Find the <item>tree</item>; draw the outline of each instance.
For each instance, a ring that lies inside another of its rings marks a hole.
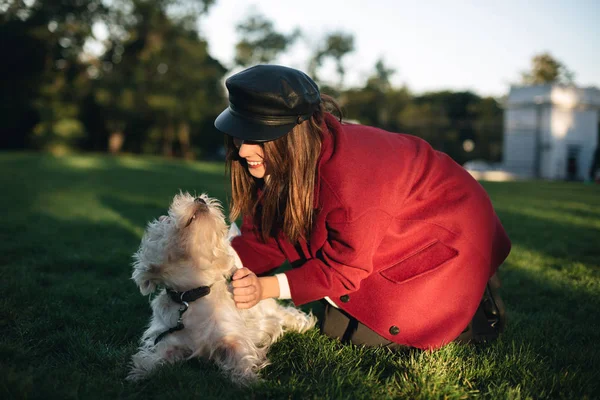
[[[402,127],[402,131],[422,138],[429,142],[436,150],[447,151],[446,144],[447,139],[458,141],[457,133],[450,130],[451,126],[451,122],[447,115],[443,105],[432,102],[413,101],[404,108],[398,116],[398,122]]]
[[[180,2],[162,0],[162,7],[157,7],[157,3],[143,0],[133,0],[131,14],[135,16],[124,27],[126,35],[112,43],[100,63],[106,67],[96,85],[95,98],[103,113],[108,133],[108,148],[113,152],[121,151],[121,147],[136,152],[160,152],[166,156],[180,155],[187,158],[193,157],[192,138],[202,150],[214,151],[222,141],[222,136],[207,121],[212,121],[224,107],[220,80],[226,71],[222,65],[208,54],[206,42],[199,37],[194,24],[188,22],[194,14],[182,14],[182,8],[178,8],[177,18],[167,15],[168,8]]]
[[[343,92],[340,98],[342,105],[347,113],[348,118],[356,120],[363,124],[375,126],[392,131],[399,131],[400,127],[396,122],[395,116],[399,115],[406,106],[411,100],[411,96],[406,87],[396,88],[392,87],[390,80],[395,71],[391,68],[386,67],[383,60],[376,61],[373,74],[368,78],[364,87],[356,89],[350,89]]]
[[[7,9],[4,14],[0,15],[0,35],[2,43],[3,62],[0,63],[0,75],[4,78],[0,79],[0,101],[2,105],[0,109],[0,148],[25,148],[28,144],[29,139],[28,134],[39,121],[39,117],[34,107],[33,101],[38,95],[41,79],[46,63],[46,45],[45,38],[33,35],[32,32],[38,24],[16,18],[16,10],[13,2],[13,9]]]
[[[80,118],[80,103],[90,89],[86,62],[79,57],[85,43],[91,32],[91,26],[105,14],[106,10],[101,0],[82,1],[70,0],[48,2],[38,1],[13,1],[1,9],[0,28],[5,56],[1,71],[4,78],[1,89],[3,108],[2,116],[3,128],[10,129],[1,136],[10,138],[7,144],[12,147],[22,147],[32,144],[38,148],[62,152],[74,146],[85,134]]]
[[[573,83],[574,77],[574,73],[568,69],[563,63],[553,57],[550,53],[545,52],[534,56],[531,63],[531,70],[522,73],[522,83],[528,85],[532,85],[554,83],[565,83],[569,84]]]
[[[206,42],[198,35],[198,17],[206,12],[215,0],[92,0],[30,1],[10,0],[0,4],[0,32],[6,57],[0,67],[4,79],[0,85],[3,106],[1,111],[4,146],[19,147],[33,146],[42,149],[62,152],[71,148],[119,151],[123,146],[131,151],[148,151],[191,156],[192,139],[203,147],[218,146],[215,142],[222,143],[222,136],[212,126],[212,121],[224,105],[220,81],[226,69],[208,55]],[[106,27],[109,37],[103,40],[104,53],[90,52],[86,47],[94,40],[93,27]]]
[[[383,59],[379,59],[375,65],[375,72],[372,76],[368,78],[367,83],[367,87],[372,87],[377,89],[382,92],[388,91],[391,87],[390,77],[396,72],[393,68],[387,68],[384,63]]]
[[[327,34],[324,39],[324,43],[316,49],[315,53],[309,64],[309,73],[314,79],[318,81],[318,69],[322,66],[325,59],[330,58],[334,60],[339,78],[338,85],[341,89],[344,79],[346,70],[343,63],[343,58],[348,54],[354,51],[354,38],[352,34],[339,31]]]
[[[403,131],[422,137],[432,144],[434,148],[445,152],[456,161],[461,164],[470,159],[480,158],[492,161],[498,161],[501,155],[502,135],[502,111],[497,101],[492,98],[482,98],[471,92],[460,92],[443,91],[428,93],[414,97],[411,102],[402,112],[399,116],[399,122],[402,126]],[[475,148],[462,147],[467,140],[473,143]]]
[[[236,31],[241,37],[236,46],[236,53],[234,61],[236,65],[245,66],[262,63],[268,63],[272,61],[294,43],[301,33],[297,27],[289,36],[274,30],[273,23],[260,14],[255,13],[250,15],[243,21],[236,26]]]
[[[472,159],[483,159],[493,162],[497,162],[501,161],[503,137],[503,111],[498,101],[492,97],[487,97],[479,99],[468,107],[472,117],[473,135],[472,139],[475,145],[474,149],[468,154],[464,154],[466,161]]]

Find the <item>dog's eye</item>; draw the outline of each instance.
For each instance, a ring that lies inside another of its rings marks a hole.
[[[189,220],[185,226],[186,227],[188,227],[196,217],[195,213]]]

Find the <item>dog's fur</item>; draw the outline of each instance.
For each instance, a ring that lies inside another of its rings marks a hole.
[[[258,379],[257,371],[269,363],[266,356],[270,346],[286,331],[304,332],[314,326],[315,318],[292,307],[283,307],[273,299],[266,299],[249,309],[238,309],[235,305],[228,280],[241,263],[230,244],[227,225],[219,202],[203,194],[200,198],[204,203],[187,193],[180,193],[174,197],[167,216],[149,223],[141,242],[140,248],[134,255],[134,269],[132,277],[143,295],[148,295],[156,290],[157,286],[163,286],[181,292],[203,286],[210,286],[210,294],[191,303],[183,316],[184,329],[168,334],[155,345],[154,342],[158,335],[177,325],[181,305],[174,302],[163,289],[151,302],[153,313],[149,326],[141,338],[139,350],[132,358],[132,368],[128,376],[130,380],[140,379],[160,364],[195,357],[210,359],[237,384],[246,385]]]

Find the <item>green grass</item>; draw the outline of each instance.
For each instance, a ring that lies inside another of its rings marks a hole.
[[[313,330],[305,335],[290,334],[271,348],[272,365],[263,370],[264,381],[248,389],[234,389],[210,362],[194,361],[162,368],[149,380],[135,384],[126,382],[127,365],[151,312],[131,280],[131,254],[136,250],[146,221],[164,213],[173,195],[180,189],[225,198],[226,179],[221,163],[187,163],[154,158],[90,156],[55,157],[34,154],[0,153],[0,291],[0,397],[4,399],[189,398],[239,399],[286,398],[310,399],[329,398],[375,399],[392,398],[422,399],[483,397],[492,399],[551,398],[578,399],[600,396],[600,186],[577,183],[523,182],[484,184],[513,242],[513,251],[500,271],[509,319],[508,331],[496,342],[486,347],[450,345],[436,352],[405,351],[399,352],[343,346]]]

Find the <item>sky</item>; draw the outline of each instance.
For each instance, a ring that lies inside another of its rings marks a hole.
[[[414,93],[442,90],[470,90],[485,96],[501,96],[507,94],[511,83],[518,83],[522,72],[528,70],[533,56],[544,51],[549,52],[575,73],[575,83],[581,86],[600,86],[600,0],[505,0],[501,1],[383,0],[306,0],[300,1],[270,0],[217,0],[215,4],[199,22],[202,35],[208,40],[210,53],[228,68],[232,68],[236,42],[239,38],[234,27],[251,12],[258,12],[273,22],[275,30],[287,34],[299,27],[305,35],[289,51],[273,62],[306,71],[310,56],[326,34],[335,30],[354,34],[355,51],[344,58],[346,72],[345,87],[361,86],[372,73],[377,60],[382,59],[387,67],[396,70],[391,80],[394,86],[406,85]],[[318,76],[331,83],[337,82],[334,64],[330,62],[324,65]],[[240,70],[232,69],[230,75]]]

